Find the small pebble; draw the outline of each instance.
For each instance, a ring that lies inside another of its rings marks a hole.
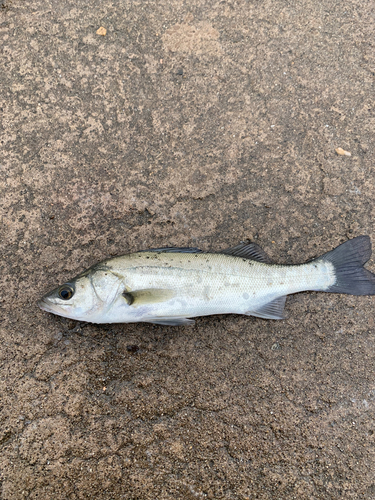
[[[335,150],[338,155],[351,156],[351,153],[339,147]]]
[[[100,27],[96,32],[96,34],[103,36],[105,36],[107,31],[104,27]]]

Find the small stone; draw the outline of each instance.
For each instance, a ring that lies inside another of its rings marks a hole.
[[[351,156],[351,153],[347,151],[346,151],[340,147],[335,150],[338,155]]]
[[[102,27],[100,27],[96,32],[96,34],[103,36],[105,36],[107,31],[106,28]]]

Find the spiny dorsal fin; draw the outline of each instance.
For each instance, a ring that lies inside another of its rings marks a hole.
[[[258,261],[259,262],[271,264],[273,262],[266,253],[261,247],[254,243],[241,243],[236,246],[226,249],[220,252],[221,253],[234,256],[245,258],[252,260]]]
[[[143,290],[129,291],[124,291],[122,295],[128,304],[135,307],[142,305],[155,303],[164,302],[170,299],[174,296],[174,291],[167,289],[141,289]]]
[[[265,319],[284,319],[284,309],[286,298],[286,296],[281,296],[264,305],[263,305],[256,309],[245,313],[248,315],[259,317]]]
[[[153,248],[145,250],[141,250],[140,252],[149,252],[168,253],[200,253],[203,251],[199,249],[194,247],[164,247],[162,248]]]

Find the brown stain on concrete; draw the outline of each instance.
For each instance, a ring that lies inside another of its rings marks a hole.
[[[165,50],[169,50],[172,52],[193,53],[197,55],[204,54],[211,56],[219,56],[223,53],[219,41],[219,32],[207,22],[202,22],[195,26],[184,24],[177,24],[166,30],[162,37]]]

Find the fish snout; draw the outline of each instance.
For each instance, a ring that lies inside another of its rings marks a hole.
[[[50,305],[51,304],[47,301],[45,297],[43,297],[37,301],[37,304],[39,308],[47,312],[51,312]]]

